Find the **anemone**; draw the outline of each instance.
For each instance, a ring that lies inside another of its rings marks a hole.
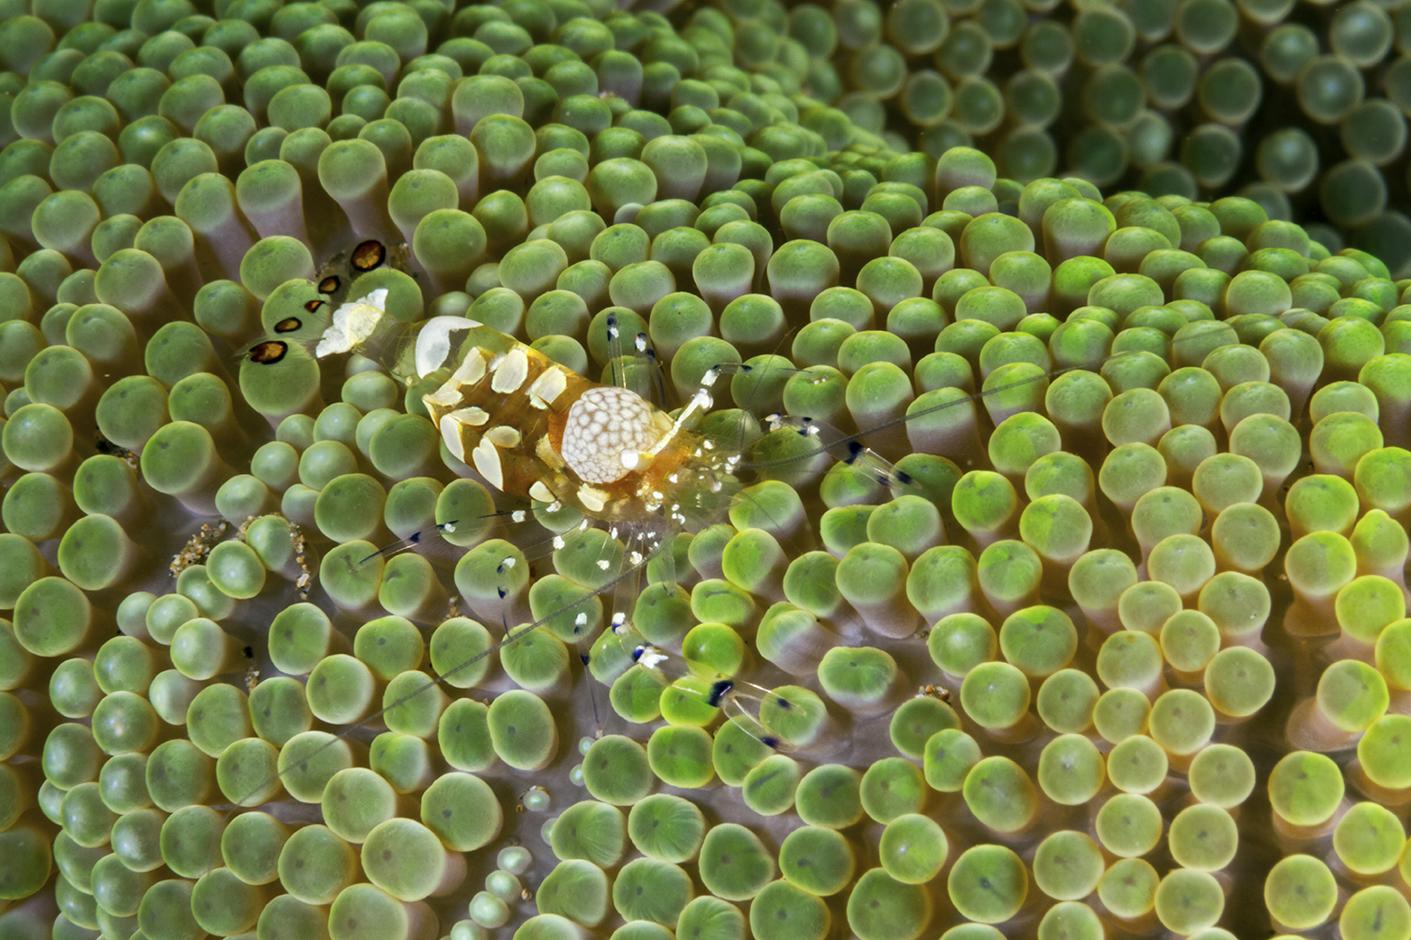
[[[1403,826],[1407,605],[1411,222],[1394,202],[1402,189],[1411,85],[1400,13],[1362,0],[1290,14],[1287,4],[1209,0],[1127,8],[998,2],[608,4],[593,0],[503,0],[493,4],[105,0],[5,6],[0,24],[0,844],[0,936],[663,937],[1084,937],[1152,929],[1209,938],[1337,928],[1344,937],[1411,936]],[[560,400],[609,401],[586,448]]]

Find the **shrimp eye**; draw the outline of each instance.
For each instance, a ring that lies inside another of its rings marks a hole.
[[[248,354],[248,359],[257,364],[273,364],[282,360],[286,355],[288,348],[288,344],[278,340],[269,340],[257,344],[251,348]]]
[[[313,313],[326,303],[324,300],[315,298],[308,301],[303,305],[305,310],[308,312]]]
[[[288,317],[277,322],[274,327],[275,333],[285,333],[292,332],[300,328],[302,323],[297,317]]]
[[[319,292],[325,294],[332,294],[336,292],[341,285],[341,280],[335,275],[329,275],[321,279],[317,287]]]
[[[384,263],[387,256],[387,250],[381,242],[374,240],[367,240],[358,244],[351,254],[350,263],[353,268],[360,272],[371,271]]]

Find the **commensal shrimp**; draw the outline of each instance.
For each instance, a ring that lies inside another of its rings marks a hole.
[[[736,460],[691,430],[692,425],[712,404],[709,392],[701,388],[675,420],[630,389],[593,383],[511,337],[467,318],[442,316],[423,323],[412,344],[416,379],[443,382],[421,398],[449,451],[504,494],[573,507],[588,518],[606,522],[647,523],[664,517],[675,529],[705,520],[718,508]]]
[[[710,390],[726,371],[748,371],[750,366],[727,362],[708,370],[694,393],[674,417],[629,388],[593,382],[511,336],[464,316],[439,316],[408,326],[386,311],[388,290],[378,289],[337,306],[311,348],[316,359],[354,352],[381,360],[395,378],[411,389],[437,428],[448,453],[505,496],[531,501],[554,511],[565,507],[581,513],[585,525],[601,523],[613,537],[628,531],[642,549],[627,552],[623,570],[609,582],[618,589],[677,533],[695,531],[721,521],[741,489],[734,472],[742,465],[740,448],[713,439],[698,427],[715,402]],[[710,682],[693,676],[679,655],[642,640],[630,626],[626,610],[615,604],[608,630],[619,639],[624,662],[659,672],[688,694],[697,694],[711,706],[743,713],[758,730],[744,703],[758,704],[772,693],[753,684],[721,675]],[[855,443],[844,459],[889,463]],[[505,629],[509,643],[538,623]],[[782,747],[779,739],[760,730],[756,737],[771,747]],[[818,428],[805,421],[796,431],[817,438]],[[415,536],[378,554],[419,541]],[[249,351],[254,361],[269,340]],[[794,426],[784,417],[775,426]]]
[[[355,352],[382,360],[396,379],[421,391],[421,401],[451,454],[506,496],[575,509],[586,518],[609,523],[661,524],[674,530],[716,520],[732,488],[731,472],[738,458],[691,430],[713,404],[708,388],[722,371],[715,369],[675,419],[629,388],[596,384],[511,336],[462,316],[439,316],[408,326],[385,311],[389,291],[380,288],[334,308],[325,330],[310,344],[315,359]],[[254,345],[246,356],[261,364],[281,359],[288,341],[306,339],[274,327],[277,335]],[[351,252],[351,267],[360,272],[379,266],[389,254],[376,242],[367,242]],[[320,278],[318,291],[332,301],[345,286],[332,274]],[[289,332],[303,325],[291,317]]]

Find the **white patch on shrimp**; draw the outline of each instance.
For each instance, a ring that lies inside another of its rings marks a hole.
[[[516,347],[503,357],[496,367],[491,379],[491,389],[498,393],[508,393],[517,390],[526,380],[528,373],[528,357],[522,349]]]
[[[476,406],[471,406],[453,411],[450,416],[464,424],[476,427],[486,424],[490,417],[488,412]]]
[[[485,436],[497,447],[506,448],[517,446],[521,440],[521,435],[518,430],[508,425],[498,425],[485,432]]]
[[[638,648],[636,659],[638,663],[647,669],[655,669],[668,660],[668,656],[652,646],[646,645]]]
[[[554,449],[547,435],[538,438],[535,447],[535,454],[545,465],[555,470],[561,469],[564,465],[564,461]]]
[[[423,397],[423,401],[429,404],[445,407],[453,406],[462,399],[461,386],[477,384],[485,375],[487,368],[485,356],[479,348],[469,350],[462,362],[442,386],[433,393]]]
[[[461,423],[452,414],[442,415],[438,424],[442,439],[451,453],[460,461],[465,462],[464,443],[460,433]]]
[[[529,496],[533,499],[542,503],[551,504],[555,501],[554,495],[544,483],[536,480],[531,486],[529,490]]]
[[[542,410],[547,409],[567,387],[567,377],[564,371],[557,366],[553,366],[541,373],[530,386],[529,391],[530,403],[532,407]]]
[[[462,396],[458,388],[449,381],[434,392],[424,395],[422,400],[425,405],[438,407],[450,407],[459,402]]]
[[[384,315],[388,292],[387,288],[379,288],[362,298],[341,304],[333,313],[331,324],[323,333],[315,349],[315,356],[320,357],[347,352],[365,342],[371,335]]]
[[[578,497],[581,504],[591,512],[600,513],[605,509],[609,494],[592,486],[583,485],[578,488]]]
[[[622,479],[639,464],[641,452],[648,450],[660,436],[649,404],[638,394],[628,389],[610,386],[596,386],[585,391],[570,407],[563,434],[562,451],[564,460],[580,479],[589,483],[611,483]]]
[[[503,490],[504,484],[503,464],[498,451],[490,440],[483,438],[471,453],[473,466],[484,479],[497,489]]]
[[[429,319],[417,335],[414,355],[416,371],[419,377],[424,377],[442,366],[451,353],[451,333],[480,326],[479,322],[464,317],[452,316],[439,316]]]

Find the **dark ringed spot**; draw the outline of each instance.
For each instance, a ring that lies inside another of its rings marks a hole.
[[[285,333],[292,332],[300,328],[302,321],[296,317],[287,317],[277,322],[274,327],[275,333]]]
[[[303,306],[306,311],[312,313],[317,311],[321,306],[325,305],[326,301],[316,298],[306,302]]]
[[[248,354],[248,359],[252,362],[258,364],[276,364],[284,358],[288,350],[288,344],[278,340],[269,340],[257,344],[251,348]]]
[[[325,294],[331,294],[336,292],[341,285],[341,280],[335,275],[328,275],[321,279],[317,286],[319,292]]]
[[[381,242],[374,240],[367,240],[358,244],[351,254],[350,263],[353,268],[360,272],[370,271],[380,266],[386,261],[387,251],[385,247]]]

